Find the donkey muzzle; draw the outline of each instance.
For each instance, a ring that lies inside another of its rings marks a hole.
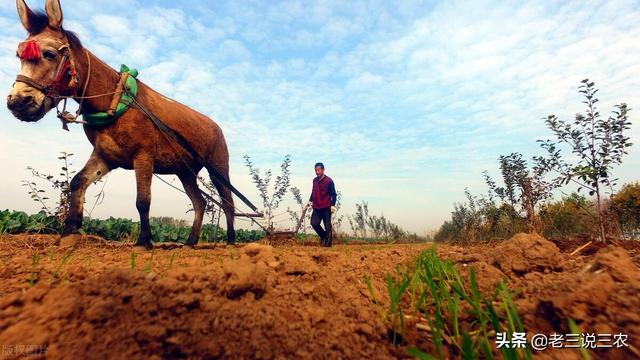
[[[13,95],[7,95],[7,107],[16,118],[23,121],[36,121],[44,116],[43,109],[43,104],[38,104],[33,96],[27,95],[22,95],[17,94]]]

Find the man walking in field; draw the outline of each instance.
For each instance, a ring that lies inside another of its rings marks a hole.
[[[324,164],[319,162],[314,165],[316,177],[313,180],[312,192],[307,206],[311,206],[313,210],[311,218],[311,225],[320,238],[320,245],[327,247],[332,246],[332,240],[331,217],[337,210],[335,206],[337,198],[335,187],[333,180],[324,174],[325,170]],[[324,230],[320,225],[321,220],[324,224]]]

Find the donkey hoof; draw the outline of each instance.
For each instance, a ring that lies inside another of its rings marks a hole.
[[[82,234],[69,234],[71,235],[62,236],[56,243],[60,248],[64,249],[75,248],[79,242],[82,238]]]

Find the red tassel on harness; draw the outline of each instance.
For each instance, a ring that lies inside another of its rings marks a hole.
[[[68,59],[62,65],[62,67],[56,77],[52,82],[52,86],[58,94],[65,95],[72,93],[74,89],[74,87],[71,81],[75,75],[75,70]]]
[[[31,40],[27,41],[23,50],[20,55],[21,60],[33,60],[38,59],[41,57],[41,53],[39,48],[35,40]]]

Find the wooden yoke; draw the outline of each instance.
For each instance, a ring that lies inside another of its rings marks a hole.
[[[115,112],[117,106],[120,101],[124,86],[128,76],[130,75],[128,72],[124,71],[120,73],[120,77],[116,87],[116,91],[113,96],[109,107],[107,111],[108,116],[113,116]]]

